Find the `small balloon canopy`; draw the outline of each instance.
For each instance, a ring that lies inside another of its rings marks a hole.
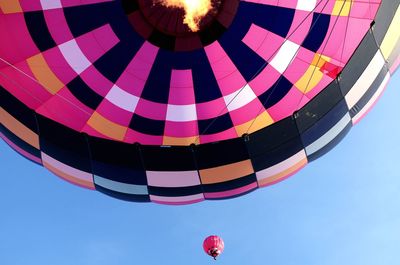
[[[211,235],[206,238],[203,243],[203,248],[206,253],[210,256],[214,258],[214,261],[218,255],[219,256],[223,251],[224,249],[224,241],[219,236],[215,235]]]

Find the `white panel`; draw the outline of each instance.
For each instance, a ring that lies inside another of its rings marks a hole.
[[[139,99],[139,98],[125,91],[118,87],[118,86],[114,85],[110,91],[108,93],[105,98],[115,105],[125,110],[130,112],[134,112],[138,103]]]
[[[62,8],[62,5],[60,0],[40,0],[42,8],[44,9],[42,10],[46,10],[53,9]]]
[[[196,104],[184,105],[176,105],[168,104],[167,111],[167,115],[166,119],[170,121],[182,122],[187,121],[192,121],[197,120]]]
[[[197,171],[179,171],[181,172],[175,171],[168,172],[162,171],[164,172],[156,171],[146,171],[147,179],[149,186],[166,187],[183,187],[200,185],[200,179]]]
[[[357,113],[353,118],[353,123],[359,122],[358,121],[359,119],[363,117],[364,114],[369,110],[379,97],[383,91],[387,84],[390,78],[390,74],[388,72],[377,90],[368,102],[362,109],[362,110]]]
[[[127,194],[144,195],[148,195],[148,191],[147,186],[143,185],[140,185],[130,184],[118,182],[111,180],[95,175],[94,177],[94,181],[96,185],[103,187],[110,190],[118,192]]]
[[[297,4],[296,9],[301,10],[307,11],[311,11],[315,8],[316,2],[316,0],[298,0]]]
[[[305,150],[301,150],[301,151],[285,160],[275,165],[260,171],[256,172],[257,180],[259,181],[267,178],[272,177],[288,169],[298,163],[302,160],[306,158]]]
[[[379,49],[373,58],[370,63],[359,78],[345,97],[345,99],[350,110],[356,104],[367,91],[370,87],[380,72],[383,67],[384,67],[385,61],[381,54]]]
[[[226,104],[229,111],[232,111],[240,108],[246,105],[256,98],[258,98],[257,97],[251,88],[247,83],[246,86],[243,88],[239,90],[224,97],[225,104]]]
[[[270,65],[274,67],[278,72],[283,73],[287,68],[291,62],[295,57],[298,51],[300,46],[297,44],[289,40],[285,40],[285,41],[277,53],[272,60],[271,59]]]
[[[340,134],[349,123],[351,120],[349,113],[346,113],[338,123],[336,124],[328,131],[318,139],[311,144],[305,148],[306,150],[307,155],[310,155],[316,152],[331,142],[336,136]]]
[[[81,73],[88,68],[91,64],[91,63],[85,56],[74,39],[71,40],[62,44],[58,46],[61,52],[68,63],[75,72],[79,74]]]

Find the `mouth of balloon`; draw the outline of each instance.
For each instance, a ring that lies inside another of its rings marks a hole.
[[[236,15],[240,0],[121,0],[122,5],[129,22],[135,31],[151,43],[161,48],[177,51],[188,51],[201,48],[213,42],[219,38],[232,23]]]

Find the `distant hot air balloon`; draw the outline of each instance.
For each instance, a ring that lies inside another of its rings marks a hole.
[[[28,0],[2,0],[0,6],[0,137],[20,154],[71,183],[128,201],[174,204],[187,204],[207,200],[233,198],[284,180],[333,148],[374,105],[400,62],[399,0],[316,0],[288,1],[266,0],[77,0],[50,1]]]
[[[214,258],[214,259],[222,253],[224,249],[224,244],[223,240],[219,236],[213,235],[211,235],[206,238],[203,243],[203,248],[206,253]]]

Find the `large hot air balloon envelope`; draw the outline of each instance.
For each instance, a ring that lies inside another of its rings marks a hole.
[[[168,204],[185,204],[207,200],[231,198],[283,180],[325,153],[340,141],[354,124],[362,118],[378,99],[399,63],[400,0],[360,0],[356,1],[316,0],[283,1],[273,0],[240,0],[196,1],[207,11],[196,13],[192,7],[194,2],[159,0],[51,0],[6,0],[0,2],[0,102],[1,138],[19,153],[71,183],[125,200],[144,202],[150,201]]]

